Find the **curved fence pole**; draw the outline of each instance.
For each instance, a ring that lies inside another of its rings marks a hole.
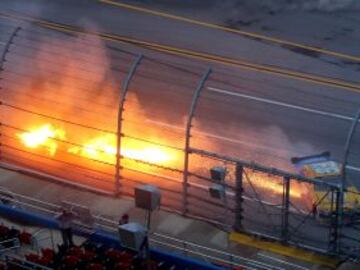
[[[199,82],[198,86],[194,93],[187,121],[185,137],[184,159],[183,180],[183,188],[182,209],[182,213],[186,215],[187,209],[187,203],[188,183],[188,177],[189,173],[188,170],[189,164],[190,142],[192,122],[196,109],[200,95],[205,83],[209,76],[212,71],[209,67]]]
[[[119,195],[120,189],[120,182],[121,174],[120,176],[121,162],[121,151],[120,153],[122,139],[121,141],[121,139],[123,135],[122,132],[122,127],[124,106],[126,99],[130,83],[132,79],[136,72],[137,69],[144,55],[140,54],[132,65],[130,70],[121,88],[121,93],[118,110],[117,133],[116,156],[115,179],[115,195]]]
[[[360,118],[360,109],[359,109],[352,123],[351,127],[349,131],[345,145],[344,152],[341,175],[342,182],[342,186],[343,184],[345,187],[346,181],[346,168],[348,161],[348,157],[350,150],[351,143],[357,126]]]
[[[3,66],[5,62],[5,59],[6,55],[9,51],[9,49],[12,43],[13,43],[13,39],[15,38],[17,34],[21,29],[21,27],[17,27],[13,32],[8,40],[6,44],[0,60],[0,71],[4,70],[3,69]]]
[[[348,161],[348,158],[352,141],[360,118],[360,109],[359,109],[353,121],[347,137],[346,143],[345,144],[343,160],[341,174],[341,182],[339,190],[339,193],[337,198],[339,207],[338,206],[337,217],[338,215],[337,221],[337,225],[338,229],[336,233],[341,234],[341,230],[343,225],[344,200],[344,193],[346,185],[346,169]],[[341,246],[341,237],[338,237],[337,245],[335,249],[336,249],[336,251],[340,252]]]
[[[17,34],[21,29],[21,27],[17,27],[12,33],[7,42],[1,56],[0,63],[0,74],[3,70],[3,68],[5,61],[6,63],[6,56],[9,51],[9,49],[13,41]],[[0,148],[0,160],[2,159],[1,150]],[[1,133],[0,131],[0,147],[1,145]],[[0,105],[2,105],[2,100],[0,100]],[[1,123],[0,121],[0,125],[1,127]],[[1,90],[1,86],[0,88]]]

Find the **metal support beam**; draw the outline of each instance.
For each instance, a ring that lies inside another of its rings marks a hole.
[[[352,140],[356,130],[360,117],[360,110],[359,110],[356,115],[352,123],[351,127],[349,131],[345,145],[344,152],[341,175],[342,182],[343,188],[345,188],[346,182],[346,167],[348,162],[348,158],[350,150]]]
[[[344,152],[342,167],[341,174],[341,180],[339,194],[337,193],[338,196],[335,197],[338,199],[336,199],[339,205],[336,209],[337,221],[336,227],[337,227],[336,231],[341,231],[343,226],[344,206],[344,193],[346,186],[347,181],[346,176],[346,169],[348,162],[348,158],[352,141],[354,135],[360,118],[360,111],[359,109],[353,121],[349,131],[345,145]],[[340,250],[340,238],[337,244],[337,250]],[[339,232],[336,233],[340,234]]]
[[[187,205],[188,183],[188,179],[189,171],[188,173],[189,165],[190,142],[192,122],[196,109],[200,95],[201,92],[204,87],[205,83],[212,71],[209,67],[201,79],[194,93],[187,121],[185,137],[184,159],[183,180],[183,188],[182,209],[182,213],[186,215],[187,209]]]
[[[13,41],[17,34],[21,29],[21,27],[17,27],[10,36],[1,55],[0,62],[0,73],[2,72],[4,67],[4,63],[6,62],[6,56],[9,51],[9,49]],[[1,130],[0,133],[0,160],[2,159],[1,146]],[[0,99],[0,105],[2,105],[2,101]],[[0,128],[2,123],[0,121]],[[1,90],[1,86],[0,88]]]
[[[241,164],[237,163],[236,162],[235,179],[235,219],[234,230],[238,232],[242,231],[243,227],[242,223],[243,217],[243,167]]]
[[[130,83],[144,55],[140,54],[135,61],[131,67],[131,68],[122,86],[121,90],[121,94],[119,102],[118,112],[117,125],[117,140],[115,174],[115,194],[119,196],[120,188],[120,184],[121,172],[120,174],[121,166],[121,150],[122,136],[123,136],[122,132],[122,128],[123,116],[124,106],[126,99]]]
[[[287,242],[288,241],[289,223],[289,215],[290,195],[290,184],[291,182],[289,177],[284,177],[283,179],[284,183],[283,184],[283,188],[282,217],[282,233],[281,237],[283,242]]]
[[[342,216],[340,216],[340,210],[342,207],[341,202],[342,204],[341,197],[342,197],[341,190],[332,190],[332,195],[331,208],[334,209],[333,205],[335,204],[335,210],[330,212],[331,218],[331,219],[329,231],[329,251],[335,253],[339,254],[340,250],[340,241],[341,239],[340,234],[340,230],[342,223]],[[334,193],[335,191],[335,196],[333,195]]]

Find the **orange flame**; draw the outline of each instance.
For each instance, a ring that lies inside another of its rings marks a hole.
[[[155,146],[145,142],[125,139],[123,145],[121,152],[121,155],[126,158],[164,166],[177,161],[177,154],[173,151],[160,146]],[[97,137],[89,140],[84,145],[71,147],[67,151],[67,152],[84,157],[109,163],[115,164],[116,158],[116,135],[108,134],[103,136]],[[51,124],[46,124],[39,127],[17,135],[25,146],[32,149],[37,149],[40,147],[45,147],[50,155],[54,156],[58,148],[58,145],[55,139],[65,140],[65,131],[55,127]]]
[[[249,178],[251,182],[256,188],[265,190],[270,193],[269,195],[273,194],[274,195],[282,195],[284,191],[284,188],[282,180],[275,176],[262,174],[263,173],[256,173],[248,172]],[[293,198],[302,198],[305,192],[304,187],[300,186],[299,184],[293,183],[290,188],[290,197]]]
[[[57,142],[53,139],[58,139],[65,140],[65,131],[61,130],[62,129],[56,128],[50,124],[46,124],[27,132],[25,132],[17,135],[25,146],[29,148],[36,149],[43,145],[47,150],[51,156],[54,156],[56,152],[58,147]]]
[[[176,157],[171,150],[164,149],[158,146],[153,146],[148,143],[140,141],[131,141],[125,139],[120,154],[126,158],[137,160],[153,164],[162,165],[169,165],[172,161],[176,161]],[[103,136],[94,138],[90,140],[82,146],[76,146],[69,149],[68,150],[69,153],[80,155],[84,157],[114,164],[116,155],[116,136],[108,134]]]

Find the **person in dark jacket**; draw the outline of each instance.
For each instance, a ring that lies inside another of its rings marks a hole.
[[[123,214],[119,221],[119,225],[121,225],[128,224],[129,222],[129,215],[127,214]]]

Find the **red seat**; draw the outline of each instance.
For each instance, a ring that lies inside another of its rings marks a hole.
[[[83,261],[91,262],[95,259],[96,255],[96,253],[90,250],[85,250],[81,256],[81,259],[85,260]]]
[[[23,244],[30,245],[32,240],[32,235],[29,233],[24,231],[20,233],[19,236],[20,243]]]
[[[119,261],[121,260],[121,256],[122,256],[120,251],[113,249],[108,249],[105,253],[106,256],[115,261]]]
[[[124,263],[120,263],[120,262],[116,264],[114,268],[114,270],[124,270],[125,268],[123,264]]]
[[[132,254],[125,251],[124,251],[120,253],[120,257],[122,261],[127,262],[132,262],[134,257]]]
[[[76,266],[80,261],[80,258],[76,256],[72,255],[67,255],[66,257],[65,255],[64,262],[67,267],[71,267],[72,268]]]
[[[84,252],[82,248],[77,246],[75,246],[71,247],[68,251],[68,254],[71,255],[75,256],[80,257],[82,256]]]
[[[40,258],[40,256],[36,254],[28,254],[26,255],[25,256],[26,260],[30,262],[37,263],[39,262]]]
[[[43,258],[44,257],[45,257],[51,260],[53,260],[55,256],[55,251],[49,248],[44,248],[46,249],[42,249]]]
[[[44,266],[50,266],[53,262],[53,260],[47,257],[44,256],[40,258],[37,263]]]

